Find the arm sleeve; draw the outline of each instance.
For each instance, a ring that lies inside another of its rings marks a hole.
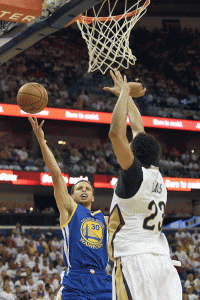
[[[125,170],[121,169],[120,172],[117,185],[115,191],[117,196],[121,198],[126,199],[133,197],[138,191],[142,183],[143,179],[143,175],[142,166],[139,160],[135,157],[132,166],[127,170]]]

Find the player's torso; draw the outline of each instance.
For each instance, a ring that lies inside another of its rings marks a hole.
[[[105,269],[107,264],[108,258],[107,247],[106,245],[107,241],[107,237],[106,226],[103,214],[99,211],[92,213],[87,209],[78,204],[71,218],[67,224],[62,227],[62,231],[64,239],[65,239],[64,243],[63,254],[65,262],[67,268],[77,270],[81,268],[92,268]]]
[[[123,199],[118,196],[115,190],[113,197],[110,210],[109,229],[109,242],[108,247],[110,257],[116,257],[149,252],[160,254],[168,254],[168,245],[163,234],[161,234],[162,224],[167,198],[167,192],[161,175],[157,168],[146,169],[142,167],[143,175],[143,180],[138,191],[134,196],[127,199]]]

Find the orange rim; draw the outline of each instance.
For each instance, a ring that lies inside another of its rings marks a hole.
[[[79,23],[84,23],[91,24],[92,22],[99,21],[103,21],[101,22],[107,21],[123,19],[127,17],[131,17],[137,14],[142,10],[143,10],[150,4],[150,0],[146,0],[146,2],[140,7],[139,8],[128,13],[115,16],[107,17],[88,17],[81,14],[70,23],[66,26],[68,26],[77,21],[81,22]]]

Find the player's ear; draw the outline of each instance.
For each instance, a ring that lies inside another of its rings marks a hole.
[[[92,202],[94,202],[94,195],[92,198]]]

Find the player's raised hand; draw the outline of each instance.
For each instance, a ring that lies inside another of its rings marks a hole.
[[[42,129],[43,123],[44,125],[44,119],[40,124],[39,126],[38,123],[36,116],[35,118],[34,116],[34,120],[30,115],[28,118],[32,126],[34,132],[38,140],[39,142],[39,140],[43,140],[44,138],[44,133]]]
[[[126,85],[130,87],[130,96],[134,98],[138,98],[144,96],[146,91],[146,88],[143,87],[142,83],[136,82],[139,80],[137,79],[136,78],[135,82],[130,82],[126,84]]]
[[[114,72],[111,70],[110,69],[110,74],[112,78],[114,83],[114,87],[110,88],[112,87],[106,87],[102,90],[110,92],[114,94],[118,97],[119,97],[120,93],[122,88],[127,82],[126,76],[124,76],[124,80],[121,74],[118,70],[115,69]]]
[[[122,77],[121,73],[117,70],[115,68],[114,73],[111,69],[110,73],[114,83],[114,87],[110,88],[111,87],[105,87],[104,90],[112,93],[119,97],[122,87],[126,84],[131,88],[130,92],[130,96],[134,98],[138,98],[144,96],[145,92],[146,92],[146,88],[143,87],[142,83],[138,82],[139,80],[140,79],[136,79],[135,82],[131,82],[127,83],[127,79],[126,76]]]

